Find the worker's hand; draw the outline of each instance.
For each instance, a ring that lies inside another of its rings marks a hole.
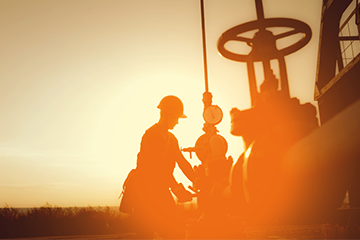
[[[182,203],[183,202],[187,202],[192,200],[193,194],[189,191],[187,191],[184,187],[182,183],[181,183],[176,186],[176,187],[171,189],[171,190],[175,195],[178,199],[178,202]]]
[[[196,166],[195,164],[194,169],[194,170],[196,177],[193,181],[191,190],[192,190],[197,193],[198,191],[204,187],[206,173],[205,172],[205,167],[202,165]]]

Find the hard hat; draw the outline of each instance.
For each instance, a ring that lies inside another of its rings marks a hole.
[[[187,116],[183,113],[184,109],[184,107],[182,101],[177,97],[172,95],[168,95],[163,98],[162,99],[157,107],[158,108],[162,111],[168,114],[175,116],[179,118],[187,118]]]

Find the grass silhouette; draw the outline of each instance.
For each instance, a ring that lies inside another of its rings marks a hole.
[[[0,208],[0,238],[27,237],[56,236],[91,234],[99,234],[122,233],[128,232],[132,230],[131,221],[120,213],[113,210],[109,207],[76,207],[64,208],[53,206],[47,203],[45,205],[38,208],[34,207],[26,211],[22,211],[16,208],[11,207],[6,204],[4,208]]]
[[[17,208],[14,208],[6,204],[3,208],[0,208],[0,238],[42,237],[49,236],[91,235],[104,234],[124,234],[133,232],[134,226],[131,218],[127,215],[114,210],[108,206],[104,207],[73,207],[63,208],[47,203],[40,207],[36,207],[23,211]],[[186,219],[196,218],[201,215],[198,209],[195,205],[189,205],[177,204],[178,208]]]
[[[94,207],[90,206],[86,207],[69,207],[63,208],[46,203],[45,205],[24,210],[12,207],[6,204],[3,208],[0,208],[0,238],[18,238],[39,237],[62,236],[87,235],[109,235],[118,234],[126,239],[134,238],[135,226],[128,214],[124,214],[111,207]],[[348,235],[348,228],[345,222],[344,228],[338,224],[295,225],[273,225],[247,224],[238,226],[246,230],[246,238],[255,239],[274,238],[274,237],[286,239],[326,239],[341,238]],[[182,216],[190,221],[194,221],[200,217],[201,212],[195,203],[189,204],[182,204],[178,203],[177,206]]]

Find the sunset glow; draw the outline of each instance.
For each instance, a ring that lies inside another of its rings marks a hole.
[[[61,206],[115,206],[119,204],[118,196],[127,173],[136,166],[136,157],[143,132],[159,119],[158,102],[166,95],[177,95],[183,102],[187,119],[179,119],[179,124],[172,130],[182,148],[193,147],[198,137],[203,134],[202,95],[205,90],[201,39],[200,6],[198,1],[190,0],[52,0],[0,0],[0,7],[0,85],[0,99],[0,206],[6,204],[15,207],[27,207],[40,206],[46,203]],[[230,113],[231,108],[246,109],[251,107],[246,64],[232,61],[220,56],[215,46],[222,33],[234,26],[256,19],[254,0],[205,0],[205,8],[209,82],[209,89],[213,96],[213,103],[221,107],[224,114],[223,120],[217,127],[220,133],[228,142],[228,154],[236,161],[244,150],[242,139],[230,134]],[[299,98],[301,103],[310,102],[317,105],[313,99],[322,1],[306,0],[265,0],[264,5],[265,18],[284,17],[298,19],[310,25],[313,34],[309,44],[297,52],[286,56],[286,60],[291,96]],[[191,183],[175,168],[175,177],[186,186]],[[201,164],[195,155],[190,159],[189,153],[183,153],[192,165]],[[263,81],[261,64],[256,63],[257,79]],[[281,49],[300,36],[295,36],[279,43]],[[249,47],[234,45],[244,54],[249,53]],[[272,63],[274,74],[278,76],[277,63]]]

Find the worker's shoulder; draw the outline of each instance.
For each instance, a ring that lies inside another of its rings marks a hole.
[[[144,137],[162,137],[163,139],[165,133],[164,132],[158,125],[159,124],[155,124],[153,125],[145,131],[143,138]]]
[[[158,134],[160,133],[160,129],[158,125],[159,124],[154,124],[145,131],[145,134]]]
[[[169,132],[168,133],[170,142],[175,145],[178,146],[178,141],[176,137],[173,133]]]
[[[155,124],[146,130],[144,136],[149,137],[157,137],[164,138],[165,136],[165,140],[167,138],[171,139],[175,141],[177,141],[177,139],[174,134],[168,131],[164,131],[164,129],[162,129],[157,125],[159,124]]]
[[[171,132],[168,132],[169,137],[175,139],[177,139],[175,135]]]

